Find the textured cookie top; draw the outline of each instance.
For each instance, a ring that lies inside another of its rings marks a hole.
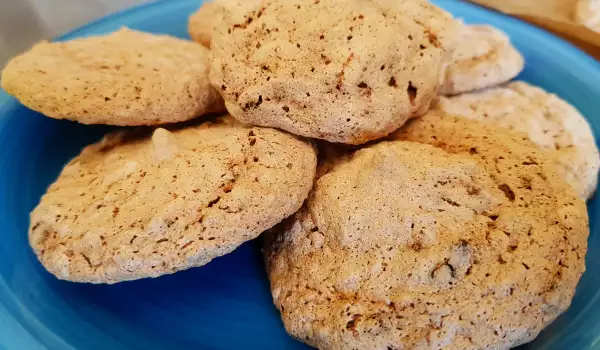
[[[445,80],[439,92],[444,95],[452,95],[484,88],[494,86],[508,81],[515,77],[523,70],[525,62],[521,54],[511,44],[506,34],[490,26],[484,25],[462,25],[458,37],[451,62],[446,69]]]
[[[445,53],[437,37],[453,20],[444,12],[425,1],[359,0],[344,1],[328,0],[265,0],[245,2],[235,6],[235,1],[217,1],[218,22],[213,33],[211,75],[211,83],[221,91],[228,109],[234,117],[246,123],[280,128],[296,134],[342,143],[359,144],[385,136],[405,123],[407,119],[425,113],[437,92]]]
[[[226,254],[298,210],[310,190],[315,173],[316,155],[312,145],[291,135],[272,129],[243,126],[228,116],[213,122],[172,131],[157,129],[151,137],[128,132],[111,134],[102,141],[86,148],[68,164],[31,214],[30,243],[44,266],[59,278],[79,282],[110,283],[147,277],[153,277],[204,264],[216,257]]]
[[[279,234],[267,241],[266,258],[274,300],[282,315],[287,330],[298,339],[322,349],[455,349],[508,348],[531,340],[539,331],[567,308],[584,268],[588,232],[586,206],[560,178],[542,152],[518,133],[495,129],[466,119],[428,113],[410,123],[394,136],[400,141],[384,142],[365,148],[345,157],[318,179],[303,208],[290,220],[276,230]]]
[[[124,28],[110,35],[77,39],[66,42],[41,42],[25,53],[11,60],[2,73],[2,87],[26,106],[52,118],[73,120],[87,124],[132,125],[153,125],[188,120],[206,113],[222,111],[224,107],[218,92],[210,86],[208,78],[210,52],[205,47],[173,37],[148,34]]]
[[[576,0],[575,16],[575,20],[579,23],[595,31],[600,32],[600,1],[596,0]]]
[[[600,166],[600,158],[590,126],[582,115],[572,106],[555,95],[523,82],[514,82],[501,87],[490,89],[484,91],[456,96],[451,98],[442,98],[436,107],[447,113],[476,120],[495,123],[503,127],[525,133],[529,139],[545,150],[554,161],[558,171],[582,198],[586,199],[592,196],[597,186],[598,173]]]
[[[191,39],[207,47],[210,47],[213,25],[214,27],[215,15],[215,5],[210,1],[205,1],[197,11],[190,16],[188,26],[188,31]]]

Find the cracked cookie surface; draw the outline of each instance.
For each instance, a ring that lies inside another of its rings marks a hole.
[[[207,123],[169,131],[158,128],[150,135],[147,130],[118,132],[109,135],[99,143],[87,147],[68,164],[31,214],[30,243],[41,262],[50,272],[62,279],[81,282],[110,283],[147,277],[154,277],[205,264],[217,257],[226,254],[298,210],[312,186],[316,164],[316,155],[313,145],[294,136],[273,129],[244,126],[227,115]]]
[[[543,152],[519,134],[495,129],[474,121],[429,112],[426,116],[414,120],[391,137],[395,140],[382,142],[326,162],[327,169],[318,179],[303,208],[292,218],[274,228],[265,243],[265,255],[274,301],[290,334],[302,341],[322,349],[368,348],[373,349],[454,349],[509,348],[529,341],[568,307],[584,267],[588,228],[585,204],[557,174]]]
[[[212,85],[221,92],[228,110],[234,117],[247,124],[275,127],[303,136],[350,144],[361,144],[387,135],[405,123],[408,119],[425,113],[439,86],[446,53],[439,38],[454,21],[448,14],[425,1],[355,0],[341,2],[333,0],[303,0],[285,1],[279,0],[249,1],[218,0],[214,2],[219,20],[213,32],[211,47],[213,55],[210,78]]]

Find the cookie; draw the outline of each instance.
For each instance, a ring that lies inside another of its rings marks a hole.
[[[583,272],[588,232],[586,206],[556,172],[544,153],[518,133],[491,127],[471,120],[431,113],[412,121],[393,136],[395,140],[366,147],[336,161],[336,165],[318,179],[303,208],[292,218],[274,229],[277,233],[266,240],[265,255],[273,298],[289,333],[301,341],[322,349],[504,349],[530,341],[569,306],[579,279]]]
[[[209,1],[205,1],[197,11],[190,16],[188,26],[188,31],[191,39],[207,47],[210,47],[214,17],[214,4]]]
[[[207,113],[223,111],[224,105],[217,91],[211,87],[208,78],[210,51],[204,47],[174,37],[149,34],[124,28],[109,35],[77,39],[66,42],[41,42],[25,53],[11,60],[2,73],[2,87],[26,106],[47,116],[58,119],[67,119],[86,124],[132,125],[152,125],[185,121]]]
[[[132,132],[119,132],[109,135],[102,141],[86,148],[68,164],[31,214],[30,243],[44,267],[58,278],[77,282],[110,283],[162,275],[206,264],[216,257],[229,253],[244,242],[255,238],[262,232],[298,210],[310,190],[315,173],[316,155],[312,145],[291,135],[273,129],[245,127],[230,117],[222,117],[213,122],[168,131],[159,127],[151,135],[139,135]]]
[[[600,32],[600,1],[596,0],[577,0],[575,10],[575,20],[579,23],[585,26],[594,31]]]
[[[524,68],[524,58],[517,49],[512,46],[507,35],[497,29],[487,25],[462,25],[452,59],[446,70],[444,82],[440,89],[440,95],[453,95],[494,86],[509,81],[518,75]]]
[[[501,87],[494,88],[479,92],[461,95],[449,98],[441,98],[437,108],[447,113],[476,120],[494,123],[502,127],[519,131],[525,133],[529,139],[546,151],[555,164],[558,171],[583,199],[590,198],[595,192],[600,164],[600,157],[590,126],[582,115],[572,106],[557,96],[523,82],[513,82]]]
[[[188,31],[191,39],[209,48],[212,40],[212,33],[215,23],[218,23],[218,16],[217,5],[212,1],[205,1],[197,11],[190,16],[188,24]],[[232,11],[236,11],[238,16],[241,16],[242,20],[246,11],[251,11],[254,6],[260,2],[260,0],[216,0],[223,6],[225,6]]]
[[[231,5],[231,1],[216,1],[218,24],[215,28],[211,47],[213,55],[210,77],[213,86],[221,91],[228,110],[233,116],[244,123],[279,128],[299,135],[348,144],[360,144],[385,136],[402,125],[410,118],[421,115],[427,111],[431,101],[437,93],[445,54],[437,35],[454,22],[448,14],[425,1],[355,0],[341,2],[333,0],[273,0],[255,1],[238,6]]]

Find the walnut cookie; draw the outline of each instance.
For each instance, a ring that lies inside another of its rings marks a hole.
[[[491,127],[474,121],[431,112],[412,121],[393,136],[395,141],[377,143],[342,158],[318,179],[304,206],[294,217],[275,229],[277,233],[266,241],[265,254],[274,301],[290,334],[307,344],[323,349],[482,349],[504,349],[528,342],[568,307],[579,279],[583,272],[588,232],[586,205],[560,177],[542,151],[518,133]]]
[[[185,121],[208,113],[224,111],[223,101],[218,92],[210,86],[208,77],[210,51],[201,45],[165,35],[154,35],[124,28],[105,36],[87,37],[64,42],[41,42],[25,53],[13,58],[2,71],[2,88],[26,106],[51,118],[72,120],[87,124],[102,124],[128,126],[141,125],[155,125]]]
[[[450,15],[423,0],[353,0],[340,2],[335,0],[269,0],[244,2],[240,5],[231,0],[216,1],[218,22],[213,32],[211,47],[213,55],[210,77],[212,85],[221,92],[228,110],[233,116],[244,123],[278,128],[303,136],[350,144],[361,144],[387,135],[402,125],[410,118],[424,114],[437,93],[447,54],[437,37],[456,24]]]
[[[315,174],[316,154],[313,145],[294,136],[273,129],[244,126],[227,115],[205,124],[168,131],[159,127],[151,135],[139,135],[132,131],[110,134],[102,141],[86,148],[68,164],[31,214],[30,243],[44,267],[59,278],[78,282],[111,283],[148,277],[154,277],[205,264],[217,257],[229,253],[244,242],[252,239],[298,210],[311,188]]]

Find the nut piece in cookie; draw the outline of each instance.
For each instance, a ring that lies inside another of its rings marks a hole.
[[[153,125],[186,121],[205,114],[224,110],[223,102],[217,91],[211,87],[208,79],[210,50],[200,45],[169,36],[144,33],[125,28],[105,36],[82,38],[64,42],[41,42],[25,53],[14,58],[9,62],[2,73],[2,87],[26,106],[49,117],[72,120],[87,124],[130,125]]]
[[[446,113],[484,122],[494,123],[501,127],[525,133],[529,139],[545,150],[554,163],[558,171],[583,199],[589,199],[595,192],[600,165],[600,157],[591,128],[583,116],[571,105],[557,96],[524,82],[514,82],[503,86],[447,98],[441,98],[436,108]]]
[[[318,179],[303,208],[292,218],[276,228],[277,234],[268,238],[265,253],[273,298],[289,333],[301,341],[322,349],[504,349],[530,341],[568,307],[584,267],[588,233],[586,205],[559,176],[543,152],[519,133],[496,129],[474,121],[430,112],[412,121],[393,136],[396,140],[375,144],[333,161],[337,163]]]
[[[438,37],[454,20],[446,13],[425,1],[361,0],[340,1],[332,0],[270,0],[246,2],[222,1],[216,0],[218,22],[215,28],[211,45],[213,55],[210,78],[214,87],[220,90],[229,111],[234,117],[245,123],[279,128],[299,135],[350,144],[360,144],[383,137],[401,126],[410,118],[421,115],[426,112],[438,89],[446,53]]]
[[[156,129],[152,135],[133,131],[110,134],[102,141],[86,148],[68,164],[31,214],[30,243],[43,266],[58,278],[78,282],[111,283],[148,277],[155,277],[206,264],[215,258],[230,252],[244,242],[253,239],[299,209],[311,188],[315,174],[316,154],[313,145],[294,136],[273,129],[244,126],[229,116],[202,125],[170,130]]]
[[[447,95],[453,95],[498,85],[506,82],[517,76],[524,68],[524,59],[518,50],[512,46],[508,37],[502,32],[497,29],[487,25],[463,25],[456,43],[451,61],[446,70],[444,82],[440,90],[440,94]]]

